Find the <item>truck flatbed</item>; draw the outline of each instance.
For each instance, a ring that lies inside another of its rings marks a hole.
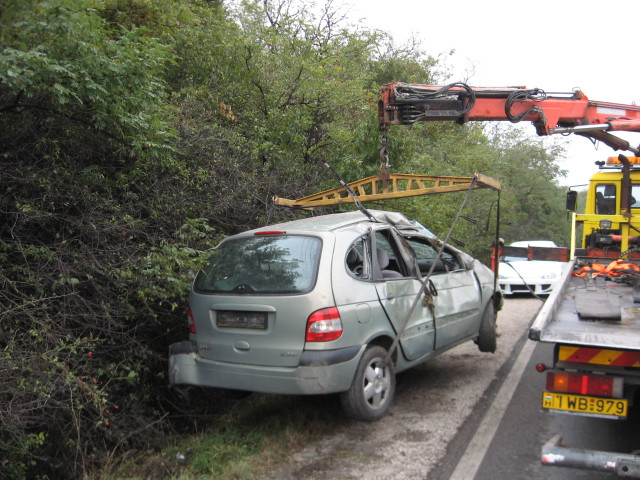
[[[640,303],[634,303],[633,287],[626,283],[614,282],[602,277],[578,277],[572,275],[577,259],[567,264],[560,280],[539,312],[530,329],[529,336],[531,340],[575,345],[601,347],[610,347],[635,350],[640,349]]]

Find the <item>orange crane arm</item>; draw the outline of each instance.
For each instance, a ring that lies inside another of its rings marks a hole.
[[[379,125],[382,130],[387,130],[390,125],[409,125],[419,121],[455,121],[461,124],[471,121],[509,121],[516,123],[524,120],[532,122],[539,135],[565,134],[572,133],[601,141],[615,150],[628,150],[640,156],[640,147],[633,147],[625,140],[607,132],[612,131],[627,131],[640,132],[640,106],[593,101],[589,100],[584,93],[578,90],[571,93],[558,93],[548,94],[539,88],[529,89],[522,87],[490,88],[470,87],[462,82],[443,86],[431,86],[397,82],[383,85],[379,102]]]

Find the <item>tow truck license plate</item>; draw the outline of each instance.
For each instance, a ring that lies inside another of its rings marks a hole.
[[[555,410],[575,412],[583,413],[589,415],[605,416],[623,418],[627,417],[628,405],[627,399],[617,399],[594,397],[579,395],[566,394],[544,391],[542,399],[542,407]]]

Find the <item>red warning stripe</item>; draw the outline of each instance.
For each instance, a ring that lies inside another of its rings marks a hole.
[[[558,354],[558,360],[567,362],[617,366],[632,367],[640,367],[640,351],[629,351],[605,349],[586,347],[574,347],[561,345],[559,349]]]
[[[621,354],[616,360],[612,361],[611,365],[620,366],[640,366],[640,352],[624,351],[625,352],[620,352]]]

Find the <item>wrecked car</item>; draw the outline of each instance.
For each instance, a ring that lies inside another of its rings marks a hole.
[[[454,247],[443,244],[427,230],[398,213],[372,210],[369,218],[360,211],[316,216],[253,230],[228,237],[216,247],[205,269],[197,275],[190,293],[188,315],[189,340],[170,345],[169,382],[174,387],[194,386],[278,394],[339,394],[343,408],[350,417],[367,421],[378,420],[388,411],[394,397],[395,375],[466,341],[476,341],[481,351],[493,352],[496,347],[495,320],[503,299],[490,268]]]

